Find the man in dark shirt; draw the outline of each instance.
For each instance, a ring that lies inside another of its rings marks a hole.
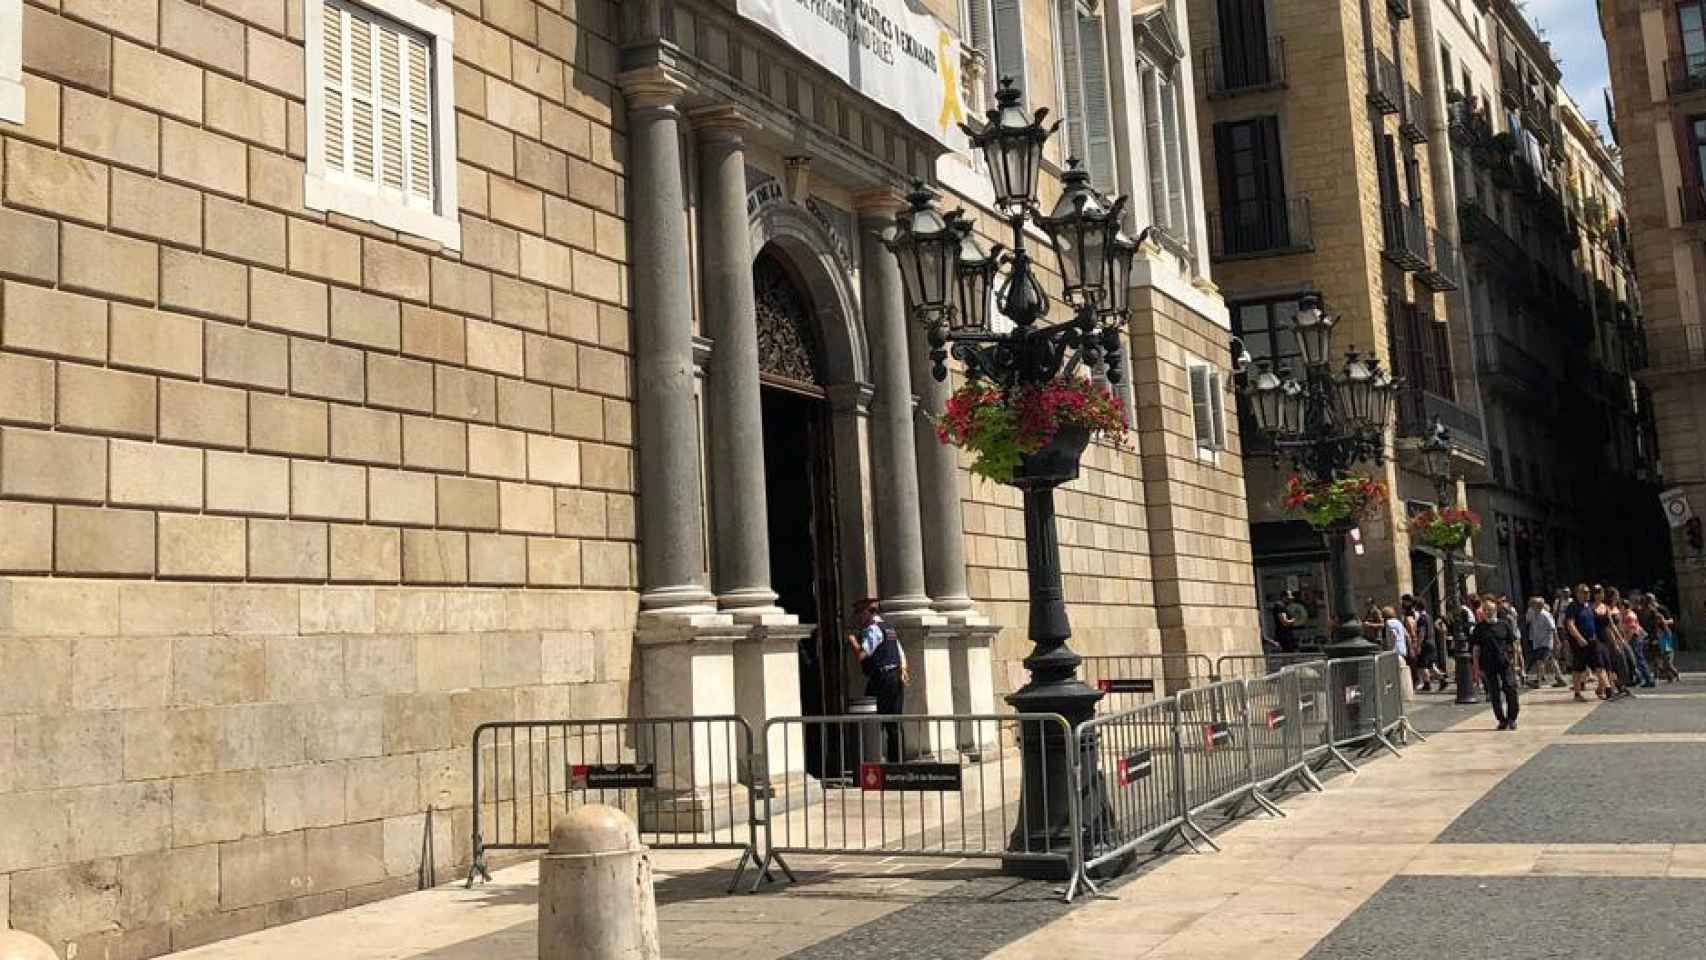
[[[1299,643],[1296,632],[1299,622],[1293,607],[1295,600],[1291,593],[1287,592],[1273,608],[1274,630],[1276,641],[1283,653],[1294,653],[1298,651]]]
[[[1471,635],[1476,648],[1480,672],[1500,730],[1516,730],[1519,710],[1519,687],[1515,669],[1515,661],[1517,638],[1509,620],[1498,617],[1496,604],[1491,596],[1483,597],[1478,620]]]

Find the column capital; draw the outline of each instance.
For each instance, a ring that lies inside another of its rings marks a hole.
[[[618,73],[614,80],[627,98],[632,109],[641,110],[674,107],[690,88],[686,77],[678,71],[660,64],[655,64]]]
[[[893,215],[907,207],[906,192],[892,185],[876,185],[857,190],[851,196],[853,207],[861,218],[878,218],[892,221]]]
[[[861,382],[851,382],[827,387],[826,391],[834,412],[841,413],[852,412],[862,416],[868,415],[875,391],[873,385]]]
[[[696,133],[711,140],[741,143],[745,135],[762,129],[762,124],[750,110],[732,104],[714,104],[688,110],[688,117]]]

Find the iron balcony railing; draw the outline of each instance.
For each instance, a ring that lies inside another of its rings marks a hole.
[[[1431,239],[1432,258],[1428,266],[1417,274],[1418,282],[1437,292],[1444,292],[1459,289],[1459,273],[1457,265],[1457,248],[1446,241],[1445,237],[1436,230],[1429,227],[1428,233]]]
[[[1397,203],[1387,203],[1382,207],[1384,240],[1383,255],[1394,264],[1407,271],[1421,271],[1429,268],[1429,254],[1426,235],[1427,231],[1420,210]]]
[[[1482,385],[1494,389],[1506,389],[1520,387],[1542,397],[1549,397],[1555,394],[1556,379],[1553,365],[1543,362],[1504,333],[1493,332],[1476,334],[1476,370],[1483,378]]]
[[[1242,202],[1231,207],[1210,212],[1209,222],[1211,258],[1218,260],[1244,259],[1302,252],[1313,249],[1312,227],[1308,197],[1294,197],[1277,200]]]
[[[1673,372],[1681,370],[1699,370],[1706,367],[1706,324],[1692,323],[1665,329],[1647,329],[1645,335],[1645,370]]]
[[[1284,87],[1288,81],[1285,40],[1280,36],[1270,37],[1265,46],[1258,45],[1247,49],[1233,49],[1223,45],[1205,47],[1202,51],[1208,98],[1223,98]]]
[[[1432,436],[1432,424],[1435,417],[1448,428],[1454,446],[1484,459],[1488,453],[1481,416],[1477,411],[1434,393],[1417,387],[1409,387],[1398,390],[1397,436],[1424,438]]]
[[[1368,102],[1382,114],[1395,114],[1400,112],[1403,95],[1402,83],[1396,67],[1390,57],[1383,53],[1378,53],[1375,58],[1374,69],[1369,79]]]
[[[1411,9],[1410,0],[1387,0],[1388,7],[1394,18],[1401,20],[1410,18],[1411,14]]]
[[[1406,84],[1399,132],[1409,143],[1418,144],[1424,143],[1429,139],[1426,129],[1425,106],[1421,92],[1413,85]]]
[[[1706,90],[1706,54],[1679,54],[1666,60],[1666,76],[1667,94],[1674,96]]]

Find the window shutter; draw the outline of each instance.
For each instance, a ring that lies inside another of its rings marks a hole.
[[[1078,21],[1076,0],[1057,0],[1055,29],[1059,53],[1058,68],[1062,83],[1061,98],[1061,111],[1066,135],[1065,142],[1070,156],[1087,159],[1088,153],[1083,120],[1084,116],[1083,87],[1077,25]]]
[[[402,116],[402,73],[401,36],[393,30],[378,30],[379,52],[379,79],[381,128],[380,149],[382,186],[399,191],[404,190],[404,142]]]
[[[1027,88],[1023,11],[1021,0],[990,0],[991,4],[995,75],[993,79],[998,85],[1000,77],[1013,77],[1017,86]]]
[[[1080,15],[1077,21],[1080,46],[1084,99],[1086,158],[1094,187],[1106,193],[1117,193],[1117,175],[1112,140],[1110,101],[1108,90],[1101,17]]]
[[[334,170],[344,170],[347,141],[345,126],[346,74],[344,68],[347,34],[341,9],[330,2],[323,5],[322,26],[322,63],[324,106],[323,124],[324,146],[324,159],[328,167]]]
[[[1210,405],[1212,416],[1212,447],[1216,450],[1223,450],[1226,444],[1224,395],[1221,374],[1218,369],[1209,368],[1208,380]]]
[[[1191,397],[1196,445],[1200,448],[1213,448],[1214,415],[1212,411],[1209,378],[1210,370],[1207,366],[1196,365],[1189,367]]]
[[[434,149],[432,130],[433,100],[431,93],[431,70],[427,45],[420,38],[407,37],[408,71],[408,94],[407,113],[409,125],[409,194],[430,204],[436,199]]]
[[[996,45],[994,37],[993,14],[990,0],[966,0],[966,17],[968,38],[973,47],[985,57],[984,82],[986,92],[991,98],[989,102],[993,105],[993,94],[999,85],[999,78],[995,75],[1000,72],[996,62]]]

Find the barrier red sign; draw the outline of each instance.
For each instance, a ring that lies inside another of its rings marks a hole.
[[[864,791],[887,791],[958,792],[962,789],[962,770],[957,764],[928,762],[894,763],[879,763],[865,762],[859,766],[859,784]]]
[[[1205,752],[1212,752],[1216,747],[1231,742],[1231,730],[1229,724],[1222,722],[1214,722],[1203,726]]]
[[[1141,678],[1119,677],[1111,678],[1106,677],[1097,679],[1097,688],[1104,693],[1153,693],[1157,690],[1154,678]]]
[[[1285,723],[1287,718],[1284,711],[1275,709],[1267,710],[1266,721],[1266,725],[1268,729],[1276,729],[1282,727]]]
[[[1120,785],[1127,785],[1150,776],[1153,771],[1153,754],[1151,749],[1142,749],[1120,758],[1117,764],[1118,781]]]
[[[656,786],[655,765],[648,763],[617,763],[596,765],[580,764],[570,766],[569,785],[570,789],[623,789],[652,788]]]

